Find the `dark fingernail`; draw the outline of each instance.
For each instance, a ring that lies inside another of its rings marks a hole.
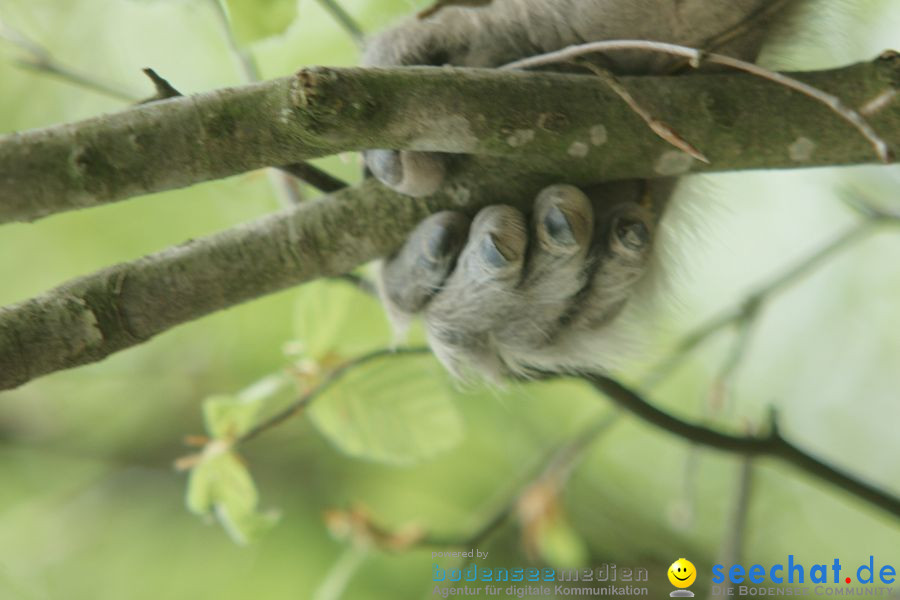
[[[562,210],[557,206],[552,206],[547,211],[544,217],[544,226],[547,232],[553,240],[562,245],[571,245],[576,243],[574,232],[568,219]]]
[[[453,238],[451,230],[446,226],[442,224],[436,224],[423,242],[423,255],[426,260],[433,264],[437,263],[448,254],[453,248]]]
[[[496,268],[501,268],[505,266],[509,263],[509,258],[503,254],[493,234],[488,234],[483,238],[482,247],[482,254],[485,260],[492,266]]]
[[[627,248],[634,250],[639,250],[645,246],[649,242],[650,236],[649,231],[645,224],[639,221],[624,220],[619,222],[616,229],[616,235]]]
[[[402,162],[399,156],[399,152],[394,150],[371,150],[366,153],[366,161],[369,168],[378,179],[387,185],[394,186],[400,183],[403,177],[403,171]]]

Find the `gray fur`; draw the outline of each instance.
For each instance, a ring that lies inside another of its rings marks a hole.
[[[431,346],[445,365],[458,376],[474,371],[495,379],[510,374],[526,375],[534,369],[576,371],[612,368],[633,343],[628,334],[637,299],[653,287],[656,227],[673,188],[672,180],[620,182],[581,191],[571,186],[552,186],[540,193],[529,216],[509,206],[490,206],[475,216],[465,240],[465,217],[444,213],[423,222],[398,254],[386,260],[382,270],[382,297],[395,323],[403,323],[416,313],[423,314]],[[490,67],[583,42],[610,39],[649,39],[707,48],[708,42],[774,1],[770,0],[495,0],[484,8],[447,7],[430,20],[407,19],[369,41],[362,62],[369,66],[437,64]],[[398,191],[415,196],[427,196],[439,187],[445,173],[441,157],[420,152],[367,151],[366,160],[374,175]],[[663,72],[673,64],[672,59],[638,51],[605,56],[602,64],[616,72],[632,74]],[[755,59],[769,23],[758,23],[756,27],[715,50],[746,59]],[[429,243],[429,236],[441,235],[442,243]],[[452,235],[441,224],[452,223]]]

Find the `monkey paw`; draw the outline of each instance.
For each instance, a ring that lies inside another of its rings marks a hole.
[[[635,287],[647,270],[655,224],[651,211],[632,201],[604,202],[604,198],[589,199],[580,189],[567,185],[555,185],[544,189],[536,198],[530,218],[511,206],[495,205],[482,209],[471,222],[460,212],[439,212],[420,223],[402,248],[382,264],[380,290],[393,322],[401,325],[419,313],[424,319],[429,342],[440,360],[457,376],[476,371],[493,378],[528,374],[537,370],[572,370],[594,368],[618,351],[613,325]],[[597,335],[601,329],[611,335]]]

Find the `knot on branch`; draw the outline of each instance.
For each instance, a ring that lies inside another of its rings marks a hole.
[[[877,57],[876,62],[877,64],[885,66],[889,71],[890,82],[893,88],[900,88],[900,52],[893,50],[886,50]]]
[[[314,104],[316,99],[320,94],[320,89],[324,82],[329,81],[334,81],[338,76],[332,69],[320,67],[310,67],[302,69],[296,73],[290,87],[290,99],[292,107],[303,109],[308,109]]]

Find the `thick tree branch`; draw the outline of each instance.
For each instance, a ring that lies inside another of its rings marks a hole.
[[[76,123],[0,137],[0,222],[33,220],[47,215],[220,178],[266,166],[286,164],[343,151],[377,147],[413,149],[515,158],[520,170],[542,173],[577,184],[626,178],[668,176],[700,171],[796,167],[874,162],[878,158],[867,141],[856,130],[810,98],[742,73],[620,79],[623,88],[710,158],[710,166],[693,161],[658,138],[609,85],[593,76],[490,70],[412,67],[400,69],[306,69],[292,77],[160,102]],[[877,60],[840,69],[797,75],[800,79],[838,96],[849,106],[868,106],[875,98],[889,98],[867,119],[889,145],[900,148],[900,98],[890,93],[900,82],[900,55],[887,53]]]
[[[450,180],[446,191],[424,202],[396,194],[372,180],[249,223],[130,262],[123,263],[71,281],[30,300],[0,309],[0,389],[15,387],[40,375],[101,360],[110,354],[138,344],[181,323],[319,277],[340,275],[395,249],[418,222],[432,212],[457,206],[461,197],[474,207],[537,191],[543,180],[523,177],[511,183],[487,161],[467,171],[484,184],[471,192]]]
[[[543,185],[564,179],[578,184],[632,176],[672,175],[672,157],[680,154],[655,136],[613,91],[593,77],[508,72],[416,69],[303,71],[298,77],[189,98],[176,98],[77,124],[9,136],[0,141],[0,219],[22,219],[142,193],[342,149],[381,146],[476,152],[477,158],[457,157],[443,191],[424,201],[402,197],[370,181],[254,222],[71,281],[32,300],[0,309],[0,389],[11,388],[44,374],[97,361],[186,321],[319,277],[339,275],[395,249],[414,225],[427,215],[446,208],[473,211],[486,204],[528,202]],[[645,105],[653,97],[654,110],[705,150],[716,168],[803,165],[875,160],[869,144],[822,106],[767,83],[740,74],[623,80]],[[867,102],[894,86],[900,61],[892,58],[805,77],[839,92],[853,105]],[[895,144],[900,138],[900,101],[894,100],[869,118]],[[816,145],[799,159],[795,142],[800,137]],[[572,156],[577,143],[588,148],[586,156]],[[607,137],[604,145],[594,133],[601,124]],[[764,96],[769,108],[760,112]]]

